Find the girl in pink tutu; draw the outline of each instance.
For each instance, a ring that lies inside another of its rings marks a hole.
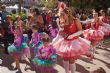
[[[79,20],[72,16],[72,12],[67,8],[65,9],[64,10],[60,12],[60,16],[59,21],[60,19],[60,23],[59,27],[60,26],[58,35],[57,36],[53,41],[54,48],[56,48],[56,53],[60,56],[61,56],[63,60],[64,66],[66,73],[69,73],[69,67],[71,72],[71,73],[75,73],[76,69],[76,67],[75,63],[76,59],[80,58],[81,56],[87,54],[89,52],[90,46],[90,42],[85,39],[84,39],[78,36],[82,34],[82,28],[81,24]]]
[[[110,33],[110,25],[108,23],[108,18],[106,14],[102,9],[100,12],[101,16],[100,17],[100,21],[102,25],[103,26],[99,29],[103,31],[105,36],[108,36]]]
[[[98,17],[98,13],[94,13],[93,15],[94,19],[95,20],[91,21],[91,28],[84,31],[84,37],[89,40],[91,41],[92,48],[93,50],[93,54],[95,51],[95,47],[97,42],[103,40],[104,35],[103,31],[102,31],[98,28],[101,27],[101,24]]]

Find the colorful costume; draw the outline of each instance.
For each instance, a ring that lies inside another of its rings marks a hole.
[[[58,28],[53,28],[51,25],[49,29],[50,35],[52,39],[56,37],[58,32]]]
[[[38,49],[39,46],[42,45],[41,37],[40,33],[36,33],[38,32],[34,33],[33,32],[32,36],[30,44],[31,43],[30,49],[31,48],[34,46],[35,46],[35,50]]]
[[[105,36],[109,35],[110,33],[110,25],[108,24],[107,17],[102,17],[104,16],[100,17],[100,21],[102,22],[102,27],[100,28],[99,29],[103,31]]]
[[[51,66],[56,63],[56,52],[52,45],[49,44],[46,48],[44,45],[40,46],[38,50],[38,54],[36,54],[36,57],[34,59],[35,64],[42,66],[48,67]]]
[[[99,29],[103,27],[101,26],[99,26],[99,22],[98,21],[94,23],[93,28],[88,29],[84,31],[84,36],[85,38],[90,40],[93,41],[99,41],[103,39],[104,35],[104,32],[103,34],[102,30]]]
[[[62,35],[58,35],[60,36],[55,38],[55,39],[58,38],[60,39],[57,39],[57,41],[53,43],[54,47],[55,49],[56,47],[56,50],[57,54],[63,57],[64,58],[78,58],[82,55],[85,55],[88,51],[89,53],[90,46],[90,42],[85,39],[84,39],[80,37],[78,36],[80,35],[75,36],[70,39],[68,39],[69,36],[77,32],[77,29],[76,24],[74,19],[71,25],[67,25],[65,26],[63,32],[62,30]]]
[[[28,50],[29,53],[29,48],[27,44],[27,41],[25,40],[25,36],[23,36],[22,31],[19,26],[16,30],[16,32],[13,31],[13,32],[15,35],[15,39],[13,44],[8,47],[8,51],[10,55],[11,54],[13,56],[20,57],[26,54],[27,52],[22,51],[25,50],[23,49]],[[19,32],[19,35],[15,33],[18,32]],[[12,29],[11,30],[12,32]]]

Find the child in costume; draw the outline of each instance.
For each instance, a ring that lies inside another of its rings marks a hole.
[[[101,21],[102,27],[99,29],[103,31],[105,36],[108,36],[110,33],[110,25],[108,23],[108,18],[106,14],[102,9],[101,12],[100,10],[101,16],[99,17],[100,19],[100,23]]]
[[[93,15],[94,19],[95,20],[91,21],[91,28],[90,29],[86,29],[84,32],[84,37],[89,40],[91,41],[91,42],[93,53],[94,54],[96,46],[96,43],[99,41],[103,40],[104,35],[103,31],[102,31],[99,29],[101,26],[98,16],[98,13],[94,13]],[[90,57],[93,58],[93,56]]]
[[[66,73],[69,73],[69,67],[71,72],[71,73],[75,73],[76,71],[76,67],[75,63],[76,59],[80,58],[81,56],[87,54],[89,52],[90,46],[90,42],[85,39],[84,39],[78,36],[82,34],[82,28],[81,24],[79,20],[72,16],[72,12],[67,8],[65,9],[61,12],[60,13],[60,19],[59,17],[60,21],[60,25],[58,26],[60,26],[59,30],[60,28],[58,35],[60,35],[56,37],[54,41],[53,39],[53,43],[55,50],[56,48],[56,53],[63,58],[64,68]]]
[[[46,70],[50,69],[48,70],[50,71],[52,66],[56,63],[56,52],[51,43],[50,42],[50,38],[48,36],[44,36],[42,40],[43,41],[43,45],[41,45],[37,51],[38,51],[38,52],[35,57],[34,60],[35,65],[39,65],[36,67],[42,69],[45,69],[40,71],[45,71],[47,72],[44,72],[46,73],[48,72]],[[52,73],[51,71],[50,73]]]
[[[38,26],[34,25],[32,27],[32,33],[33,31],[31,41],[29,43],[31,50],[31,57],[33,58],[35,55],[35,50],[39,48],[38,47],[42,44],[41,37],[40,33],[38,33],[38,28],[39,30]]]
[[[58,31],[58,27],[56,21],[53,21],[51,25],[49,25],[49,34],[51,37],[51,39],[54,39],[57,35]]]
[[[8,51],[11,56],[15,59],[16,64],[16,68],[14,68],[20,70],[20,66],[19,61],[22,56],[24,56],[24,53],[26,56],[27,52],[24,52],[23,49],[27,49],[28,51],[29,52],[29,48],[26,42],[27,41],[22,40],[24,39],[22,30],[20,25],[17,25],[14,31],[11,27],[11,31],[14,33],[15,37],[14,43],[8,47]],[[28,53],[28,54],[29,54],[29,53]]]

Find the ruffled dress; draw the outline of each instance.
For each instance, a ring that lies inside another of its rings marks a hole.
[[[38,51],[38,55],[37,53],[36,56],[34,59],[34,63],[41,66],[46,66],[46,67],[54,65],[56,62],[56,52],[52,45],[49,44],[47,47],[43,46],[43,45],[39,47]]]
[[[105,36],[106,36],[110,34],[110,24],[108,24],[107,17],[103,17],[99,19],[102,21],[102,25],[99,29],[103,31]]]
[[[56,48],[56,53],[60,56],[67,59],[71,58],[75,58],[75,59],[79,58],[83,55],[87,54],[89,52],[90,46],[90,42],[87,40],[83,38],[79,37],[79,34],[78,36],[74,36],[70,39],[68,39],[68,35],[69,36],[77,32],[77,29],[76,24],[74,19],[72,23],[70,24],[72,25],[67,25],[65,26],[63,31],[62,32],[63,34],[62,35],[58,35],[55,39],[58,41],[54,42],[56,40],[52,41],[55,43],[53,43],[55,50]]]
[[[101,41],[103,39],[104,35],[103,31],[99,28],[101,28],[103,27],[98,25],[100,24],[97,22],[95,24],[94,22],[93,28],[87,29],[85,30],[83,34],[85,38],[91,41]]]
[[[27,49],[25,50],[29,49],[29,48],[26,41],[24,41],[24,36],[22,35],[18,35],[20,36],[16,36],[15,39],[14,43],[8,47],[8,51],[10,55],[18,57],[24,56],[22,55],[28,52],[23,52],[24,49]],[[29,50],[28,51],[29,53]]]
[[[33,46],[35,46],[35,50],[37,50],[40,45],[42,45],[41,36],[41,34],[36,32],[37,33],[33,33],[32,35],[31,42],[30,50],[32,47]]]

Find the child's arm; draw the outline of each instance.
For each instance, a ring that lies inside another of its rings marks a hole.
[[[13,27],[13,22],[11,20],[10,25],[10,27],[11,33],[15,34]]]
[[[36,46],[39,42],[41,39],[40,40],[40,35],[38,34],[39,35],[35,35],[35,42],[34,46]]]
[[[30,42],[29,43],[29,47],[32,43],[32,37]]]

